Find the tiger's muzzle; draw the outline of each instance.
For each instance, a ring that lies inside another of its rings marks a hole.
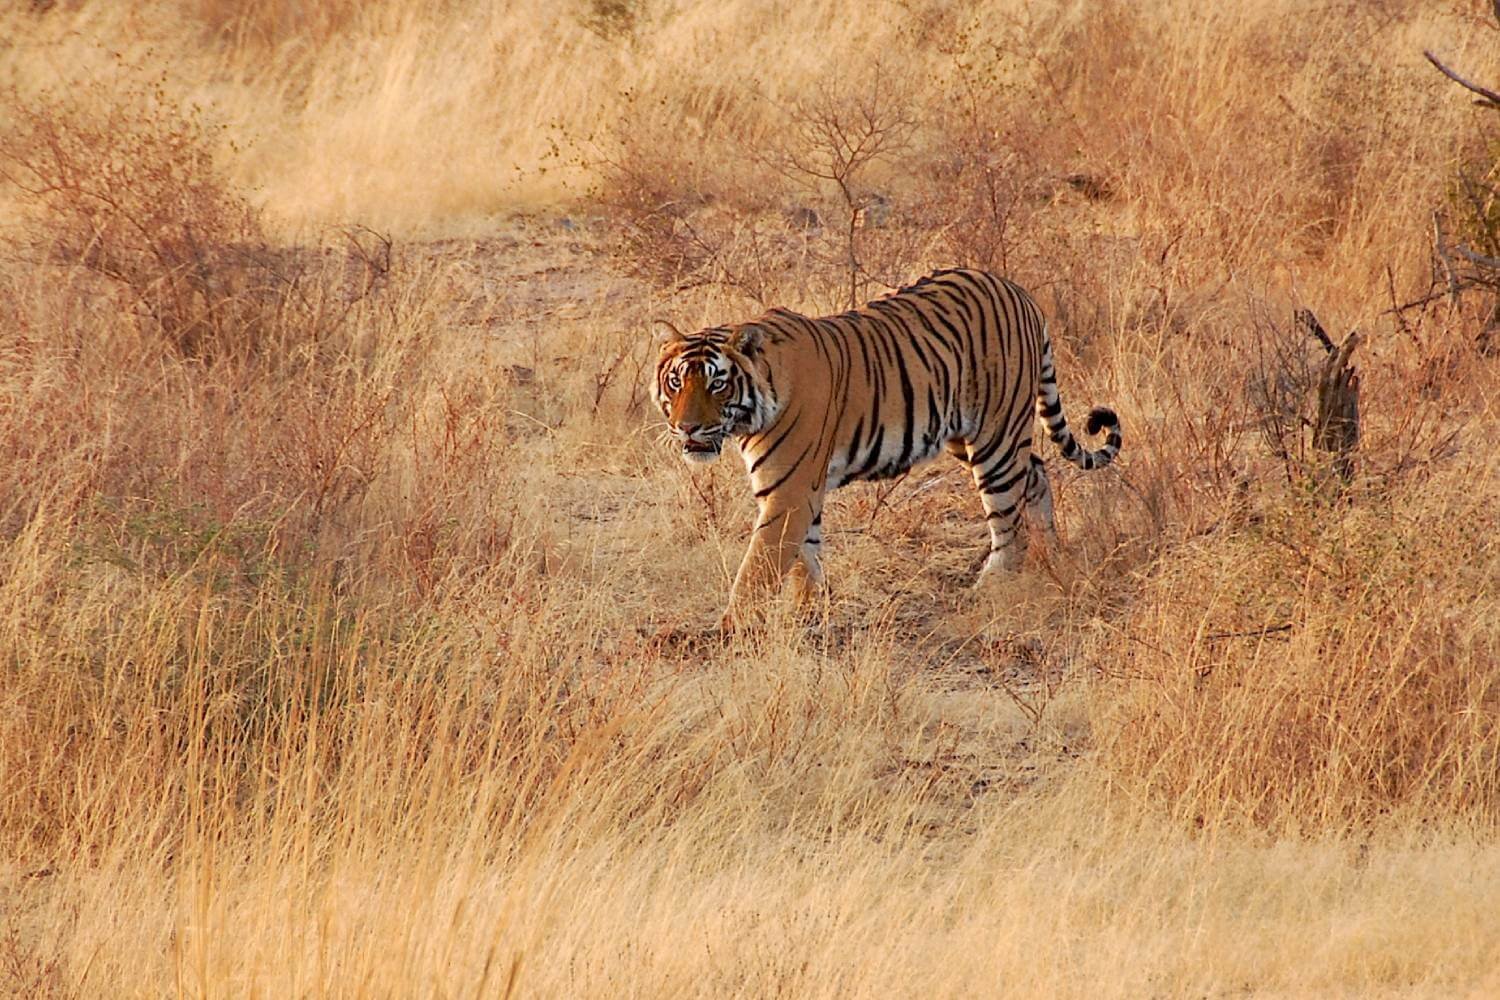
[[[681,444],[684,461],[695,464],[705,464],[716,460],[721,453],[725,436],[723,423],[710,427],[691,424],[680,424],[672,427],[672,431]]]

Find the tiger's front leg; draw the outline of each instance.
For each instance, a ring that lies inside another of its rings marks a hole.
[[[807,611],[815,605],[823,590],[824,576],[821,561],[822,530],[821,526],[822,514],[819,504],[815,509],[806,537],[788,572],[787,581],[798,610]]]
[[[789,504],[772,495],[759,502],[759,512],[746,553],[738,570],[722,625],[725,632],[762,617],[766,605],[780,589],[782,582],[796,565],[799,577],[794,581],[801,595],[807,593],[803,588],[821,580],[821,567],[808,560],[806,546],[821,506],[810,501]]]

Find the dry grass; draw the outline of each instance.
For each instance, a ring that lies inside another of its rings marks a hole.
[[[943,0],[765,9],[757,4],[239,4],[202,0],[117,5],[62,1],[0,16],[0,775],[0,993],[19,996],[808,995],[1487,995],[1499,991],[1500,631],[1500,397],[1492,289],[1450,298],[1432,260],[1432,217],[1492,253],[1496,124],[1420,60],[1429,45],[1481,80],[1500,81],[1487,4],[1001,4],[982,18]],[[778,304],[818,311],[952,262],[1001,267],[1037,291],[1052,315],[1069,413],[1111,402],[1126,422],[1119,468],[1088,478],[1052,463],[1064,541],[987,595],[964,589],[983,546],[977,500],[956,465],[839,493],[828,509],[830,596],[813,626],[785,619],[725,646],[709,633],[744,545],[751,504],[733,462],[691,471],[665,449],[645,391],[656,315],[686,326]],[[1335,333],[1363,330],[1364,437],[1355,481],[1341,498],[1323,496],[1304,418],[1314,353],[1290,322],[1292,305],[1311,305]]]

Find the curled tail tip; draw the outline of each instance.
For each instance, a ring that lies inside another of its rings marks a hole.
[[[1120,426],[1118,417],[1112,409],[1105,407],[1095,407],[1089,412],[1086,424],[1086,430],[1089,435],[1095,435],[1105,428],[1118,432]]]

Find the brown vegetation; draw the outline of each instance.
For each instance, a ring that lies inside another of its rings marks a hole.
[[[36,996],[161,995],[1455,995],[1492,992],[1500,926],[1500,451],[1497,284],[1482,260],[1500,256],[1497,119],[1422,59],[1428,47],[1481,81],[1500,82],[1500,32],[1486,4],[998,4],[982,17],[948,0],[842,3],[328,4],[61,0],[0,14],[0,994]],[[733,460],[690,470],[663,446],[647,394],[654,317],[686,328],[775,304],[822,312],[948,263],[1004,269],[1049,309],[1068,413],[1110,402],[1126,424],[1119,466],[1088,478],[1051,462],[1063,540],[988,595],[965,591],[985,530],[956,464],[838,493],[826,516],[829,596],[812,625],[788,618],[726,646],[708,633],[743,548],[751,504]],[[1313,424],[1324,350],[1292,316],[1298,306],[1359,337],[1358,459],[1332,491]]]

